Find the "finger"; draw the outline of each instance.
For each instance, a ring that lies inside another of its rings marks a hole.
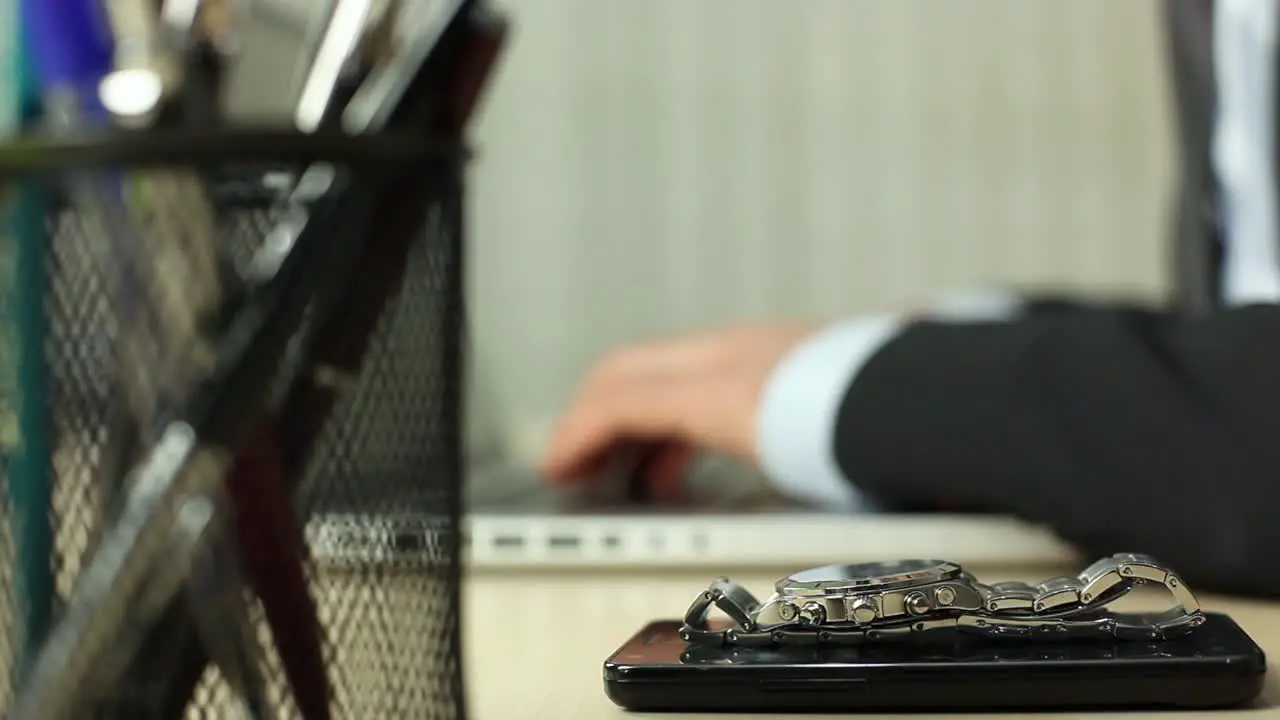
[[[544,460],[544,469],[551,478],[565,479],[597,464],[601,456],[619,443],[676,441],[752,459],[754,454],[754,419],[759,400],[760,362],[771,362],[770,352],[781,352],[811,330],[803,328],[780,332],[777,328],[744,327],[686,340],[654,344],[611,353],[591,371],[553,436]]]
[[[552,437],[543,469],[553,479],[564,480],[593,475],[617,445],[634,441],[661,440],[667,431],[668,420],[678,409],[662,398],[671,395],[672,385],[687,384],[689,376],[701,374],[716,362],[715,344],[704,338],[688,341],[659,343],[612,352],[599,362],[588,375]]]
[[[655,451],[645,470],[645,481],[649,500],[660,503],[673,503],[679,501],[684,495],[685,480],[696,456],[697,449],[687,444],[677,442],[664,444]]]
[[[595,481],[605,475],[611,465],[611,459],[614,454],[612,449],[606,448],[594,454],[575,459],[574,463],[553,467],[545,458],[541,464],[538,471],[543,480],[555,484],[584,484]]]
[[[659,343],[620,350],[608,354],[593,367],[586,377],[579,391],[579,398],[639,383],[651,383],[702,374],[719,363],[722,354],[719,344],[708,339],[701,338],[688,341]]]
[[[627,501],[632,503],[669,502],[678,499],[687,464],[686,460],[693,453],[682,443],[654,443],[646,445],[631,445],[618,456],[624,464],[622,472],[615,478],[617,482],[625,484]]]
[[[697,396],[696,382],[675,376],[659,381],[635,380],[629,383],[616,383],[612,387],[589,389],[566,414],[553,436],[545,462],[545,470],[555,479],[569,479],[580,474],[581,470],[596,463],[612,449],[626,443],[638,442],[647,443],[674,440],[690,441],[687,431],[691,408],[691,397]]]

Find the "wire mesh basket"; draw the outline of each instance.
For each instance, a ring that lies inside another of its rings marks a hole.
[[[450,717],[462,705],[457,622],[458,583],[457,520],[461,479],[458,365],[460,361],[461,185],[457,169],[435,169],[430,191],[418,183],[425,219],[408,242],[402,282],[379,312],[360,371],[349,379],[303,467],[295,504],[312,544],[307,573],[324,632],[324,649],[335,717]],[[160,258],[128,258],[101,235],[103,227],[67,197],[72,171],[21,182],[25,190],[42,196],[47,242],[36,260],[21,257],[9,263],[11,324],[25,333],[41,332],[46,403],[28,396],[20,374],[34,359],[9,357],[22,407],[7,420],[26,431],[31,405],[43,405],[48,430],[34,448],[46,447],[52,491],[52,576],[59,599],[69,597],[101,534],[105,508],[99,483],[112,451],[105,432],[120,388],[111,375],[120,371],[120,348],[142,329],[160,324],[137,297],[122,293],[123,264],[161,264]],[[200,177],[209,179],[211,206],[230,275],[237,277],[265,246],[288,207],[275,189],[288,172],[261,167],[200,169]],[[190,717],[234,717],[233,695],[216,668],[199,666],[198,688],[188,704],[169,697],[182,682],[177,673],[154,673],[110,689],[101,706],[119,706],[116,716],[171,716],[179,704]],[[391,562],[375,553],[336,555],[333,540],[346,527],[361,530],[386,526],[389,519],[416,519],[424,528],[419,547]],[[266,666],[266,684],[276,717],[298,714],[257,600],[250,600]],[[14,589],[17,544],[11,504],[0,514],[0,584]],[[0,610],[0,662],[18,659],[18,610],[9,591]],[[139,224],[172,229],[189,210],[178,197],[164,196],[171,203],[133,214]],[[22,303],[22,272],[41,272],[26,282],[43,290],[36,330],[17,321],[33,310]],[[162,377],[183,358],[159,347],[147,359],[152,377]],[[164,638],[166,660],[173,661],[197,635],[177,633]],[[174,172],[115,164],[109,172],[136,176]],[[0,705],[8,706],[15,696],[12,681],[0,693]],[[156,299],[156,287],[136,292]],[[38,336],[18,337],[18,347]],[[174,180],[159,180],[161,193]]]
[[[0,524],[0,715],[18,718],[346,717],[464,718],[458,621],[462,460],[463,132],[506,34],[502,18],[461,2],[429,62],[416,76],[386,130],[364,136],[202,128],[56,138],[37,136],[0,145],[0,363],[0,468],[5,489]]]
[[[404,241],[403,279],[378,309],[350,306],[339,310],[377,313],[371,339],[355,374],[348,376],[301,469],[294,505],[312,546],[306,572],[321,622],[334,717],[457,717],[461,710],[458,626],[458,513],[461,478],[459,402],[462,183],[457,160],[415,170],[414,192],[424,219]],[[112,374],[122,372],[121,348],[134,336],[164,324],[146,306],[164,297],[162,287],[124,287],[129,265],[152,265],[151,282],[184,292],[193,279],[160,277],[182,263],[128,256],[104,237],[104,223],[78,206],[66,189],[89,172],[77,168],[5,183],[10,196],[39,197],[44,243],[37,256],[11,235],[4,309],[14,342],[6,343],[10,411],[5,418],[10,460],[37,464],[43,451],[52,488],[52,573],[56,597],[65,603],[101,538],[106,510],[100,481],[114,451],[107,427],[121,391]],[[171,161],[167,169],[122,162],[99,171],[117,176],[148,176],[163,199],[143,209],[124,203],[136,224],[160,235],[182,226],[191,209],[180,196],[178,177],[200,177],[207,187],[224,263],[219,273],[238,278],[271,241],[289,206],[279,189],[296,163],[188,167]],[[235,717],[232,692],[216,668],[199,664],[194,694],[182,691],[183,646],[200,645],[198,634],[177,632],[161,637],[163,662],[139,669],[96,700],[100,717]],[[24,586],[19,559],[24,528],[8,502],[0,510],[0,586],[0,641],[0,708],[13,703],[24,616],[12,590]],[[248,598],[266,669],[266,687],[274,717],[299,716],[258,599]],[[374,552],[338,554],[334,540],[353,533],[367,538],[371,528],[412,527],[422,528],[416,546],[391,558]],[[146,359],[151,377],[164,378],[184,359],[174,348],[155,347]],[[271,384],[284,403],[287,359]],[[401,232],[374,219],[367,232]],[[352,186],[377,183],[356,170]],[[36,375],[44,386],[42,397],[29,393]],[[24,469],[5,466],[6,485]]]
[[[0,506],[0,715],[117,718],[255,717],[452,718],[465,716],[458,627],[462,434],[463,129],[503,40],[502,18],[489,16],[445,34],[438,71],[419,79],[421,127],[366,136],[219,129],[29,140],[0,145],[0,328],[0,461],[6,500]],[[310,657],[300,640],[316,617],[321,641]],[[189,489],[174,502],[157,500],[171,485]]]

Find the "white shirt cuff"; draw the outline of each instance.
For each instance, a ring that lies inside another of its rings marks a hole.
[[[801,501],[835,509],[856,510],[867,506],[866,498],[843,476],[834,453],[834,433],[839,410],[847,389],[864,364],[901,329],[902,321],[898,316],[880,316],[844,322],[820,331],[786,355],[772,373],[763,390],[757,425],[757,446],[761,468],[780,491]]]
[[[927,310],[928,320],[943,322],[973,322],[1011,320],[1022,314],[1026,305],[1025,299],[1016,293],[1002,288],[983,288],[964,292],[948,294],[936,300]]]

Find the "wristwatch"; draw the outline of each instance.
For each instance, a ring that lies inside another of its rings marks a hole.
[[[777,581],[774,594],[761,604],[746,588],[726,578],[716,579],[688,608],[680,636],[689,643],[755,646],[781,644],[851,644],[892,639],[940,629],[951,629],[996,638],[1064,639],[1094,637],[1157,641],[1184,634],[1203,624],[1204,617],[1194,596],[1177,575],[1146,554],[1122,553],[1100,559],[1074,577],[1056,577],[1034,585],[1021,582],[983,583],[956,563],[939,560],[905,560],[848,565],[834,565],[802,571]],[[1135,588],[1151,583],[1161,585],[1171,593],[1176,604],[1162,614],[1120,613],[1106,607]],[[708,621],[712,608],[721,610],[731,622],[727,628]]]

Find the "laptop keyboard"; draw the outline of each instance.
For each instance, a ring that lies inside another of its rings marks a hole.
[[[735,512],[776,512],[780,509],[805,507],[775,491],[764,475],[735,459],[708,455],[696,461],[683,481],[686,496],[678,502],[635,503],[627,501],[625,483],[613,479],[570,489],[553,487],[538,481],[531,471],[508,468],[482,467],[473,472],[468,490],[469,505],[472,511],[497,510],[519,510],[523,512],[540,512],[588,511],[594,514],[680,513]]]

